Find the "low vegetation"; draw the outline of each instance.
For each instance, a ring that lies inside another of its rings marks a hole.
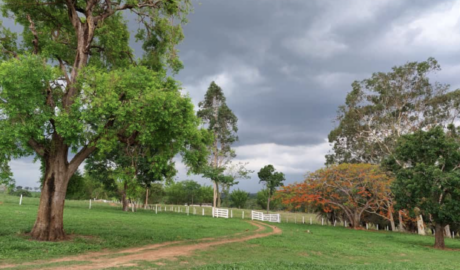
[[[363,230],[353,230],[341,227],[301,224],[300,216],[308,218],[313,216],[297,214],[297,224],[283,222],[276,225],[283,231],[281,235],[275,235],[243,242],[222,245],[195,251],[191,257],[179,257],[175,260],[163,260],[152,262],[143,262],[127,269],[147,269],[156,267],[171,269],[326,269],[457,269],[460,259],[457,255],[460,248],[460,240],[446,239],[447,250],[442,251],[431,248],[433,237],[387,231]],[[194,215],[187,216],[183,213],[162,212],[155,215],[154,211],[141,209],[134,213],[121,211],[121,205],[114,206],[107,203],[95,203],[90,211],[87,201],[67,201],[65,213],[67,232],[71,240],[62,242],[48,242],[30,241],[29,232],[37,210],[38,198],[23,198],[23,205],[19,206],[17,197],[4,196],[0,208],[0,243],[0,265],[61,257],[106,249],[116,250],[131,247],[178,240],[197,240],[202,238],[231,236],[243,232],[254,230],[254,227],[238,218],[228,219],[213,219],[208,216]],[[283,216],[293,222],[294,214]],[[240,215],[242,210],[234,210],[234,215]],[[70,264],[66,262],[58,265]]]

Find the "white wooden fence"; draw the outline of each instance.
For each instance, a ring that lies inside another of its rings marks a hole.
[[[221,217],[225,218],[229,218],[229,211],[228,209],[218,208],[213,208],[212,211],[212,216],[217,218]]]
[[[281,223],[280,214],[264,214],[263,212],[251,211],[251,216],[252,220],[258,220],[263,221],[274,222]]]

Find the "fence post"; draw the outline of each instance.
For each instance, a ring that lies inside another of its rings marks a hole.
[[[204,208],[202,208],[202,216],[204,216]]]
[[[242,219],[244,219],[244,211],[242,211]]]
[[[379,224],[377,224],[376,228],[377,226],[377,230],[379,230]]]
[[[251,220],[254,220],[253,216],[254,218],[254,216],[253,212],[255,211],[251,211]]]
[[[322,218],[322,227],[324,224],[324,218]]]
[[[302,219],[302,223],[305,224],[304,217],[303,215]]]
[[[156,215],[158,212],[158,205],[156,205],[155,210]]]
[[[310,225],[312,225],[312,218],[310,216]]]
[[[343,226],[347,227],[347,221],[344,222],[345,225]]]
[[[214,207],[212,207],[212,217],[214,217]]]
[[[231,208],[231,218],[233,218],[233,210]]]
[[[187,206],[187,211],[186,209],[187,213],[187,216],[189,216],[189,206]]]
[[[89,201],[89,209],[91,209],[91,198]]]
[[[23,196],[21,193],[20,198],[19,205],[22,205],[22,200]]]
[[[336,220],[334,220],[334,225],[333,225],[335,228],[336,224]]]

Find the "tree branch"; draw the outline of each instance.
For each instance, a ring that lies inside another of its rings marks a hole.
[[[45,152],[45,148],[40,144],[33,139],[31,137],[28,142],[29,146],[32,147],[35,152],[40,156],[44,156]]]
[[[39,43],[38,35],[36,30],[35,25],[31,18],[29,14],[27,14],[27,18],[30,23],[29,29],[30,29],[34,37],[33,41],[32,42],[34,46],[34,50],[33,53],[36,54],[38,53],[39,49],[38,43]]]

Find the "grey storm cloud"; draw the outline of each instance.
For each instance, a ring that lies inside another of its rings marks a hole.
[[[210,82],[214,80],[223,88],[229,106],[239,118],[239,142],[235,145],[239,161],[249,162],[251,169],[258,171],[262,166],[270,163],[286,173],[288,182],[301,181],[304,173],[322,167],[329,146],[325,140],[334,123],[337,107],[343,103],[353,81],[368,78],[373,72],[389,71],[392,66],[401,65],[409,61],[422,61],[434,56],[444,69],[433,78],[443,83],[460,86],[460,2],[451,0],[432,1],[428,0],[350,0],[344,1],[334,0],[287,0],[283,1],[263,0],[192,0],[194,11],[189,17],[189,23],[184,27],[185,39],[179,47],[180,55],[185,67],[176,77],[196,104],[202,99]],[[238,187],[251,191],[261,188],[255,175],[251,180],[242,180]],[[186,176],[184,167],[178,161],[179,179],[198,178]],[[128,13],[131,31],[136,30],[136,23]],[[132,37],[136,53],[140,55],[141,50]],[[15,167],[24,169],[22,162]]]

